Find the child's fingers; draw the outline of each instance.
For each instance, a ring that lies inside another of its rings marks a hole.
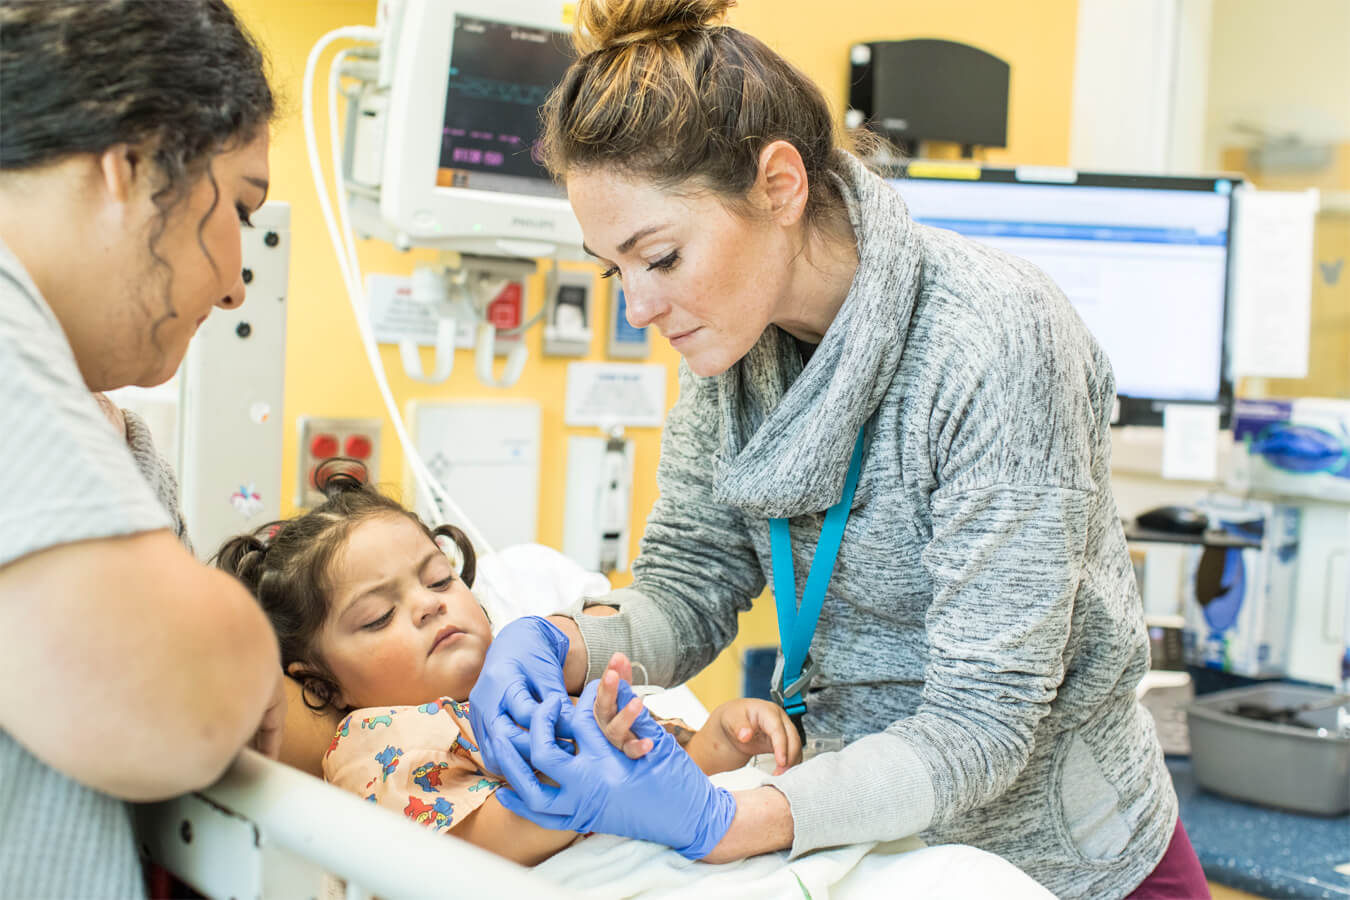
[[[640,697],[633,697],[615,716],[611,722],[610,728],[616,736],[623,738],[630,737],[633,724],[644,708]]]
[[[621,651],[616,651],[612,656],[607,666],[607,670],[617,672],[619,678],[631,684],[632,682],[632,668],[631,661]]]
[[[602,676],[596,695],[594,710],[595,720],[603,729],[607,729],[609,724],[614,718],[617,712],[617,697],[619,676],[610,668]]]
[[[780,768],[786,767],[788,758],[787,740],[787,730],[795,730],[785,715],[780,715],[782,709],[777,709],[767,712],[762,708],[757,708],[751,715],[761,734],[768,740],[774,756],[775,761]]]
[[[755,730],[755,724],[741,711],[737,709],[734,713],[730,711],[724,713],[721,723],[724,733],[729,740],[741,745],[742,750],[754,740]]]
[[[783,709],[775,704],[755,703],[746,710],[748,724],[737,733],[741,742],[757,752],[773,752],[777,774],[800,762],[801,740],[796,728],[791,719]]]
[[[779,709],[781,717],[785,724],[785,730],[787,741],[784,769],[799,764],[802,759],[802,740],[796,726],[783,710]]]
[[[648,738],[642,739],[632,739],[624,742],[622,749],[626,756],[632,759],[638,759],[650,752],[654,745],[654,742]]]
[[[640,698],[634,697],[606,724],[601,727],[605,736],[614,747],[624,749],[627,744],[633,741],[635,737],[631,730],[633,724],[641,713],[643,708]]]

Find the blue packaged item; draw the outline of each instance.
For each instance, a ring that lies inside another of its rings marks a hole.
[[[1285,674],[1294,599],[1300,516],[1298,507],[1221,496],[1211,497],[1196,506],[1206,512],[1216,529],[1261,543],[1259,547],[1228,547],[1198,546],[1189,551],[1182,638],[1186,663],[1250,677],[1271,677]]]
[[[1233,427],[1235,454],[1229,484],[1234,490],[1336,501],[1350,501],[1350,401],[1325,398],[1300,398],[1289,400],[1237,400],[1234,408]]]

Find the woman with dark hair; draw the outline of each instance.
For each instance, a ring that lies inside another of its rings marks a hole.
[[[678,842],[694,832],[664,814],[663,800],[685,796],[694,785],[650,763],[600,765],[614,755],[602,744],[573,756],[553,749],[535,727],[544,703],[593,677],[613,652],[622,651],[661,685],[685,682],[735,638],[738,616],[772,582],[783,648],[773,685],[810,745],[831,747],[757,789],[715,796],[699,817],[699,855],[711,861],[905,837],[976,846],[1012,861],[1061,898],[1198,897],[1208,894],[1151,721],[1134,692],[1148,665],[1148,637],[1110,482],[1110,423],[1115,392],[1110,363],[1060,290],[1032,264],[913,221],[896,191],[842,148],[821,90],[759,40],[722,23],[731,0],[581,0],[576,6],[578,56],[545,106],[542,158],[564,183],[591,253],[623,283],[631,325],[659,328],[683,358],[679,400],[666,419],[657,478],[661,493],[647,524],[631,587],[597,599],[619,614],[523,620],[504,629],[490,649],[469,710],[486,759],[516,789],[502,803],[535,822]],[[531,725],[529,763],[559,785],[540,784],[512,741],[512,723]],[[646,806],[621,802],[640,787]]]
[[[0,516],[0,830],[0,896],[137,896],[145,893],[126,802],[166,798],[211,783],[247,741],[274,753],[285,712],[276,639],[258,605],[232,577],[199,564],[180,540],[174,487],[141,429],[97,396],[104,389],[162,383],[175,372],[196,329],[214,308],[242,304],[240,229],[264,200],[268,186],[267,131],[275,107],[260,51],[223,0],[0,0],[0,384],[0,450],[11,472]]]

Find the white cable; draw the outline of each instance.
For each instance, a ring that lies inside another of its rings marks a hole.
[[[334,184],[337,192],[339,208],[339,233],[342,239],[342,247],[336,249],[340,256],[344,255],[353,281],[360,290],[364,288],[357,254],[347,212],[347,200],[344,188],[343,158],[338,133],[337,97],[339,93],[342,64],[351,53],[353,48],[345,48],[336,54],[330,65],[329,74],[328,108],[330,132],[330,163],[333,168]]]
[[[492,547],[431,473],[418,453],[399,412],[387,379],[371,327],[361,305],[362,291],[359,265],[348,221],[347,197],[343,188],[342,157],[337,137],[337,91],[339,71],[335,63],[330,70],[329,111],[333,169],[341,220],[341,226],[334,215],[318,152],[313,103],[314,81],[319,59],[325,49],[336,40],[347,39],[375,43],[381,40],[380,30],[367,26],[345,26],[323,35],[312,48],[308,57],[303,82],[303,120],[307,152],[323,216],[338,259],[339,267],[355,317],[362,344],[382,398],[418,487],[431,510],[441,505],[449,510],[472,541],[484,553],[492,553]]]
[[[330,149],[339,211],[338,230],[343,242],[350,279],[348,285],[349,297],[372,371],[417,485],[423,492],[429,508],[433,510],[439,506],[449,510],[459,521],[470,538],[485,554],[492,551],[491,545],[426,466],[407,430],[392,394],[368,317],[361,304],[363,282],[351,227],[347,196],[343,183],[343,156],[339,138],[337,103],[341,58],[336,58],[330,69],[329,96]],[[306,96],[312,99],[312,86]]]

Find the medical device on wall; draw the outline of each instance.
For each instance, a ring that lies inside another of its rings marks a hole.
[[[545,355],[565,357],[582,357],[589,354],[593,337],[593,293],[594,279],[591,272],[564,270],[555,265],[548,278],[543,347]]]
[[[108,393],[113,402],[142,416],[158,448],[172,463],[180,484],[180,504],[188,534],[200,559],[207,560],[226,539],[280,517],[286,308],[290,247],[289,204],[273,202],[265,205],[252,216],[254,228],[241,231],[242,272],[247,294],[246,302],[229,309],[216,309],[200,327],[176,375],[166,383],[152,388],[127,387]]]
[[[494,288],[478,276],[488,271],[488,282],[505,264],[532,268],[539,257],[581,258],[581,231],[561,192],[535,160],[540,105],[570,62],[564,4],[539,0],[500,0],[489,7],[466,0],[381,0],[375,27],[349,26],[326,33],[309,52],[303,84],[306,145],[322,209],[369,364],[425,504],[450,511],[449,520],[465,529],[483,553],[492,548],[420,459],[389,385],[369,318],[355,234],[383,239],[402,249],[427,246],[455,256],[457,264],[440,263],[414,275],[413,293],[448,308],[437,313],[439,352],[430,372],[423,370],[416,345],[401,347],[405,368],[423,381],[445,380],[452,368],[454,333],[467,317],[474,321],[477,376],[498,387],[514,384],[527,360],[523,332],[543,316],[524,311],[524,274]],[[332,199],[319,152],[312,90],[324,51],[340,40],[357,42],[337,52],[328,69],[329,156],[334,171]],[[339,128],[339,93],[346,95],[347,127]],[[504,351],[508,359],[499,376],[494,361]],[[503,327],[512,306],[514,327]]]
[[[568,441],[567,477],[564,519],[564,554],[585,568],[605,572],[627,570],[632,483],[634,460],[632,441],[624,438],[621,426],[606,429],[606,437],[571,437]]]
[[[1115,425],[1161,425],[1165,406],[1191,404],[1218,406],[1226,418],[1233,397],[1227,338],[1231,232],[1233,227],[1233,192],[1240,182],[1228,177],[1133,176],[1041,168],[1004,169],[917,161],[908,166],[907,177],[892,180],[916,221],[959,233],[1035,263],[1059,285],[1111,360],[1119,402]]]
[[[502,0],[489,4],[467,0],[408,0],[382,36],[379,73],[390,72],[390,83],[368,82],[358,94],[349,123],[351,202],[354,228],[402,247],[431,246],[488,256],[545,257],[580,246],[581,232],[562,191],[534,156],[540,125],[539,108],[573,59],[561,3],[532,0]],[[369,184],[374,171],[379,171],[379,184]]]
[[[241,233],[246,302],[231,309],[215,309],[194,338],[180,372],[179,473],[181,477],[181,505],[188,531],[199,556],[208,557],[228,538],[280,517],[286,306],[290,246],[289,205],[269,202],[253,216],[254,227]]]

